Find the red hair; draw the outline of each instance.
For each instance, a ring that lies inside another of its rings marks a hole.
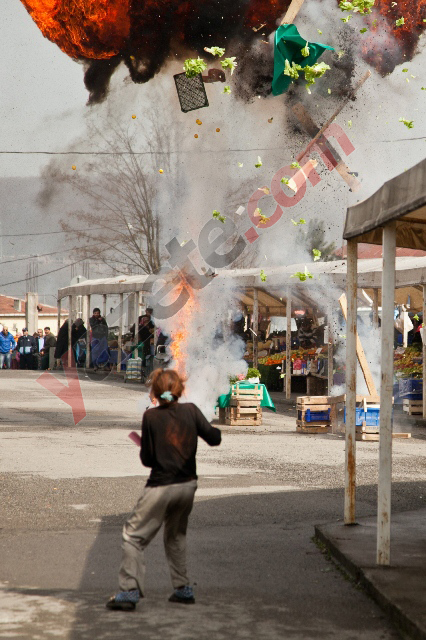
[[[165,392],[170,392],[174,398],[174,401],[181,397],[185,389],[184,380],[178,373],[178,372],[172,369],[156,369],[151,376],[151,396],[153,396],[163,403],[168,401],[161,397]]]

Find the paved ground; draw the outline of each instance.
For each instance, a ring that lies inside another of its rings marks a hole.
[[[374,598],[398,626],[406,631],[408,636],[417,640],[426,640],[426,557],[425,534],[426,509],[392,514],[391,539],[391,566],[386,568],[378,567],[376,563],[377,525],[376,517],[359,519],[356,526],[346,527],[340,522],[316,527],[316,535],[324,543],[331,553]]]
[[[81,378],[87,417],[75,427],[69,407],[37,383],[37,372],[3,371],[0,380],[1,403],[0,420],[0,466],[2,489],[0,508],[0,638],[23,640],[60,637],[69,640],[132,638],[199,640],[287,638],[291,639],[388,640],[400,637],[379,608],[346,577],[311,540],[315,524],[335,522],[342,518],[344,440],[335,436],[304,436],[295,433],[294,409],[278,401],[279,414],[266,414],[263,428],[224,429],[222,447],[211,449],[199,443],[199,487],[189,531],[189,564],[198,603],[193,607],[182,607],[166,602],[171,590],[160,535],[148,550],[147,597],[132,614],[108,612],[104,607],[105,598],[114,592],[120,555],[120,532],[123,521],[137,499],[147,473],[139,464],[137,449],[126,435],[138,426],[148,398],[140,386]],[[426,432],[413,428],[413,439],[395,442],[393,512],[420,509],[426,501]],[[375,515],[378,444],[358,444],[358,517]]]

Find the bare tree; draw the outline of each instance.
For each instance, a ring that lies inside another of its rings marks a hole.
[[[67,239],[76,244],[75,254],[84,259],[89,259],[96,247],[97,260],[103,263],[114,273],[154,273],[161,265],[160,246],[160,219],[155,207],[157,193],[150,158],[150,152],[139,152],[136,148],[136,139],[116,123],[105,133],[98,130],[91,132],[101,142],[103,150],[96,155],[96,162],[91,162],[84,165],[84,172],[77,174],[61,173],[61,181],[70,185],[90,205],[90,210],[76,211],[67,213],[67,218],[61,222],[62,229],[68,233]]]

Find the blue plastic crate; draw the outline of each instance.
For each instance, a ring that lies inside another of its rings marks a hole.
[[[363,408],[356,408],[356,426],[362,426],[365,419],[366,426],[379,426],[380,418],[380,407],[367,407],[367,412],[365,413]],[[346,424],[346,407],[344,413],[344,421]]]
[[[401,378],[399,381],[399,395],[402,397],[408,397],[412,399],[422,399],[423,395],[423,379],[414,379],[406,378],[408,379]]]
[[[329,421],[330,419],[330,415],[331,409],[326,410],[322,411],[312,411],[308,408],[305,412],[304,420],[307,422],[322,421]]]

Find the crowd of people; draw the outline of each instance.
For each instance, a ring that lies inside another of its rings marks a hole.
[[[9,369],[12,367],[12,358],[15,351],[15,358],[19,361],[19,369],[49,369],[49,353],[50,347],[56,347],[56,338],[48,327],[38,329],[33,335],[29,335],[27,327],[23,328],[22,332],[17,341],[6,325],[3,325],[0,335],[0,369],[4,368]]]
[[[67,318],[60,328],[57,337],[52,333],[50,327],[40,328],[31,336],[27,328],[23,328],[21,336],[14,336],[5,324],[0,332],[0,369],[9,369],[17,366],[21,369],[34,370],[47,370],[60,367],[61,359],[69,352],[69,321]],[[111,353],[108,340],[109,334],[109,327],[99,308],[95,307],[89,320],[90,352],[90,365],[94,370],[111,368]],[[130,329],[130,336],[137,345],[138,354],[141,358],[143,366],[152,369],[152,364],[154,352],[154,341],[158,345],[164,345],[168,339],[159,329],[154,337],[155,326],[152,317],[153,309],[148,307],[145,313],[139,316],[137,330],[134,324]],[[78,367],[86,365],[87,337],[88,331],[82,318],[78,318],[71,324],[71,335],[72,361]],[[112,341],[113,346],[117,346],[116,341]],[[13,360],[17,364],[12,366]]]

